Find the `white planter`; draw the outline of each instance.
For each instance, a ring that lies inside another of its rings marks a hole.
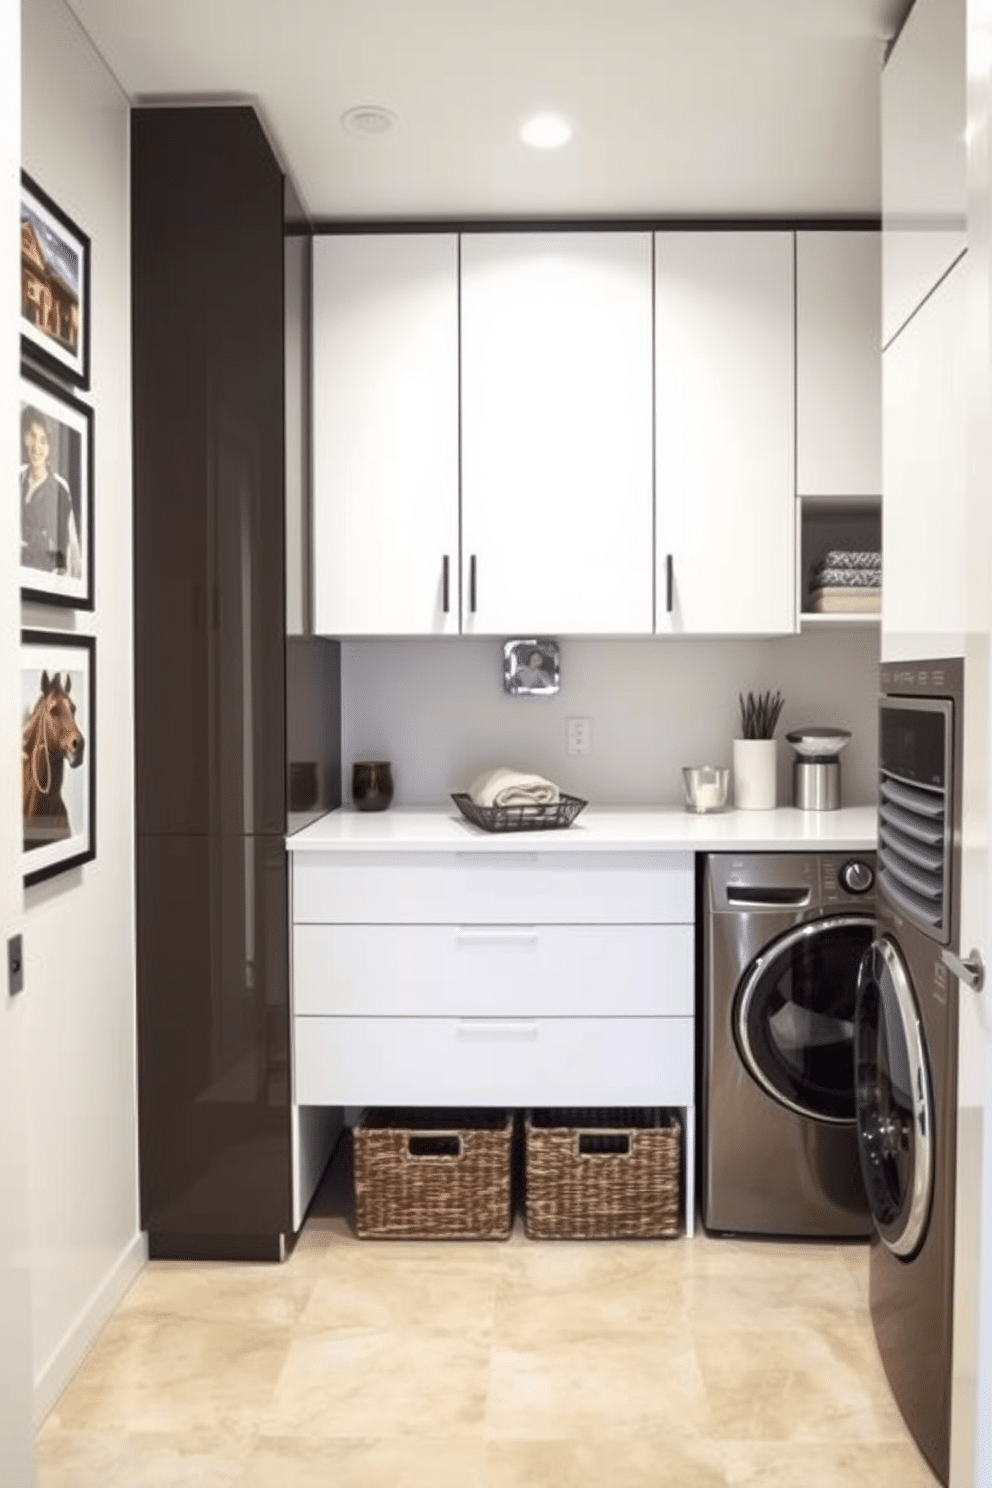
[[[772,739],[733,739],[733,786],[735,806],[741,809],[756,810],[774,809],[777,803],[776,778],[776,741]]]

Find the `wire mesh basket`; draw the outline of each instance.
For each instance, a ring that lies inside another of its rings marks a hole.
[[[563,794],[557,802],[542,804],[528,804],[484,807],[475,803],[467,793],[452,793],[452,799],[466,819],[483,830],[491,832],[506,832],[568,828],[588,803],[580,798]]]

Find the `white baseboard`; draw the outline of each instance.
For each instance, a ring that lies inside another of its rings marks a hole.
[[[147,1261],[148,1251],[146,1234],[140,1231],[124,1250],[114,1267],[97,1288],[60,1343],[35,1376],[33,1408],[34,1426],[36,1431],[53,1408],[105,1324]]]

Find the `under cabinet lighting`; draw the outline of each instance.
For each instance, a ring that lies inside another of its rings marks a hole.
[[[569,123],[559,115],[551,114],[540,114],[531,117],[520,127],[520,136],[525,143],[534,148],[543,149],[555,149],[567,143],[572,134],[572,129]]]

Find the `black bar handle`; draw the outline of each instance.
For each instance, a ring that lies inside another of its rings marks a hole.
[[[450,607],[450,592],[449,588],[450,566],[449,554],[443,555],[443,573],[442,577],[443,599],[443,611],[445,614],[449,613]]]
[[[666,556],[666,612],[671,613],[673,609],[673,555],[669,552]]]
[[[471,613],[475,613],[477,606],[477,566],[476,555],[472,554],[470,558],[469,599],[469,607]]]

